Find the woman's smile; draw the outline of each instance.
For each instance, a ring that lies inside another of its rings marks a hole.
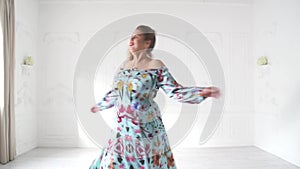
[[[132,40],[129,44],[129,46],[133,46],[134,44],[134,42]]]

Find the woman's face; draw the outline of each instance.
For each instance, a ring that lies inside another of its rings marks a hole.
[[[152,41],[144,41],[144,36],[143,36],[141,31],[137,29],[133,32],[133,33],[130,39],[129,46],[129,50],[131,53],[144,51],[146,49],[150,46],[150,42]]]

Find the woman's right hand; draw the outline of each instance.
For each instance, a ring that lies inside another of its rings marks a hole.
[[[97,106],[93,106],[91,109],[91,112],[95,113],[99,111],[100,111],[98,107]]]
[[[212,87],[214,86],[210,87],[205,87],[207,88],[203,89],[202,96],[206,97],[210,97],[219,98],[221,94],[220,93],[220,89],[216,87]]]

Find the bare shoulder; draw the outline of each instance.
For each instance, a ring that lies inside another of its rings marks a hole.
[[[152,67],[157,68],[162,67],[160,66],[165,66],[164,62],[162,60],[158,59],[153,59],[152,61],[152,65],[151,63]]]

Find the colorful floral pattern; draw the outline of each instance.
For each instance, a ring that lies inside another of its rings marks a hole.
[[[100,111],[113,107],[116,107],[116,126],[112,131],[113,135],[108,141],[108,145],[100,151],[100,153],[93,161],[88,169],[176,169],[176,165],[165,128],[162,121],[160,109],[154,99],[160,87],[165,92],[167,96],[183,103],[198,104],[207,98],[202,96],[202,91],[205,87],[184,87],[178,83],[171,74],[165,65],[155,69],[142,70],[132,69],[121,69],[114,78],[114,82],[110,91],[106,93],[102,100],[97,104]]]

